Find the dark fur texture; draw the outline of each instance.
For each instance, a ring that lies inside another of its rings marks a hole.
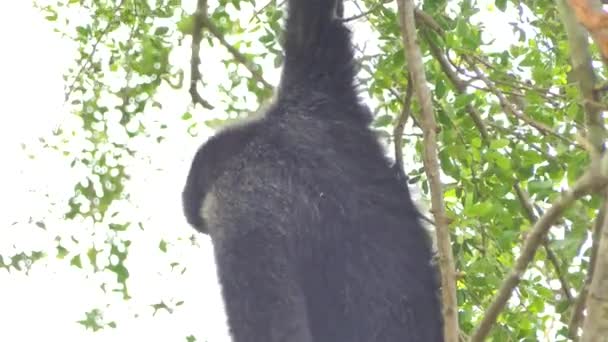
[[[374,342],[442,341],[441,313],[428,236],[418,220],[418,214],[405,186],[398,178],[370,129],[371,115],[367,107],[360,103],[353,85],[355,73],[349,32],[340,20],[335,20],[336,0],[290,0],[286,32],[286,54],[283,74],[277,100],[261,120],[223,130],[202,146],[195,156],[183,195],[185,212],[188,221],[200,231],[211,234],[231,332],[234,342]]]

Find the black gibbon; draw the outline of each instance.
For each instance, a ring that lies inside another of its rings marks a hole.
[[[338,16],[342,11],[341,0],[289,0],[285,39],[285,57],[282,77],[275,102],[261,119],[225,129],[206,142],[195,155],[183,194],[184,211],[189,223],[212,239],[231,334],[235,342],[375,342],[442,341],[442,324],[436,272],[431,263],[432,254],[428,235],[419,222],[419,215],[402,180],[396,175],[369,125],[372,119],[371,112],[358,98],[354,84],[355,68],[349,30]]]

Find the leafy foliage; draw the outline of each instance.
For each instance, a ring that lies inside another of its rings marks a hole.
[[[581,175],[589,161],[587,154],[575,141],[583,133],[584,113],[579,89],[573,81],[566,36],[553,1],[537,0],[522,2],[499,0],[493,2],[426,0],[420,9],[433,20],[418,19],[420,42],[439,126],[439,155],[457,270],[460,275],[458,282],[459,321],[464,334],[472,332],[517,257],[527,230],[562,190]],[[215,54],[224,68],[222,80],[211,80],[204,60],[200,67],[199,91],[215,110],[192,106],[185,113],[165,114],[152,127],[144,124],[152,112],[163,109],[163,101],[156,96],[163,87],[183,89],[189,66],[171,54],[180,46],[188,45],[193,34],[192,10],[185,10],[181,1],[69,0],[42,7],[47,19],[78,45],[78,54],[66,77],[66,96],[81,127],[56,132],[61,142],[48,147],[62,152],[74,168],[87,169],[86,175],[75,185],[66,218],[90,220],[106,234],[104,245],[72,250],[62,240],[79,241],[74,237],[60,237],[56,255],[81,269],[86,262],[94,268],[91,272],[111,271],[123,287],[113,289],[128,299],[129,270],[126,264],[130,242],[127,232],[142,226],[139,220],[119,215],[117,204],[130,198],[124,187],[130,179],[129,162],[141,156],[133,143],[144,137],[162,145],[164,128],[176,119],[188,122],[189,130],[197,126],[197,118],[202,118],[207,126],[215,127],[248,114],[273,94],[261,81],[276,83],[281,57],[280,42],[282,10],[274,0],[264,4],[251,0],[221,0],[208,2],[208,17],[222,36],[204,28],[200,56]],[[570,210],[552,232],[491,334],[494,341],[565,340],[573,303],[585,280],[583,272],[589,263],[589,233],[600,202],[590,196]],[[361,91],[376,111],[375,126],[390,143],[392,128],[402,114],[408,78],[396,8],[392,3],[364,0],[349,9],[368,14],[353,22],[361,70]],[[421,161],[422,145],[418,103],[414,102],[404,135],[405,165],[411,184],[420,184],[424,202],[429,191]],[[20,259],[34,261],[42,257],[41,252],[0,257],[0,266],[22,270]],[[101,312],[95,308],[79,323],[96,330],[115,323],[99,324]],[[358,35],[359,27],[369,28],[374,46],[366,48]],[[85,140],[79,149],[67,149],[65,141],[77,135]],[[504,22],[502,35],[491,36],[500,31],[490,23],[495,15]],[[159,250],[165,254],[172,244],[164,240],[158,243]],[[153,305],[155,311],[169,308],[163,301]],[[212,118],[211,113],[220,109],[228,115]],[[74,21],[73,11],[86,16]],[[226,43],[241,53],[235,56]],[[533,207],[533,215],[526,211],[526,205]]]

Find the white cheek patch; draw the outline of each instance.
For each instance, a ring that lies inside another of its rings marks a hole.
[[[213,231],[217,224],[217,211],[218,207],[217,203],[217,199],[213,192],[214,191],[209,191],[203,200],[199,213],[200,217],[202,218],[206,225],[209,230],[209,234],[214,234],[218,232]]]
[[[199,215],[206,221],[212,221],[217,204],[217,201],[215,196],[212,192],[208,192],[203,200],[200,210],[200,211]]]

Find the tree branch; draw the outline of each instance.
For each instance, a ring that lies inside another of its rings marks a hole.
[[[440,179],[439,163],[437,153],[438,148],[436,138],[437,127],[432,106],[431,94],[426,82],[426,77],[421,54],[417,40],[414,12],[415,12],[413,0],[397,0],[402,31],[402,35],[409,71],[412,77],[414,87],[422,112],[422,126],[424,137],[424,151],[423,158],[426,172],[431,192],[432,211],[435,217],[437,241],[441,274],[444,326],[444,340],[450,342],[457,342],[459,338],[458,314],[456,291],[456,275],[450,239],[448,221],[445,210],[442,185]]]
[[[593,163],[590,168],[574,185],[570,190],[565,192],[534,225],[527,237],[522,248],[521,254],[517,259],[514,267],[502,285],[494,299],[486,311],[482,320],[470,339],[471,342],[481,342],[486,338],[500,313],[503,309],[511,295],[514,289],[519,283],[529,264],[533,259],[538,248],[551,227],[563,214],[563,212],[573,204],[573,202],[595,190],[605,187],[607,180],[605,176],[601,176],[600,163]]]
[[[599,102],[598,95],[595,89],[596,77],[592,63],[592,58],[589,51],[588,35],[581,26],[577,24],[575,15],[566,2],[568,0],[559,0],[557,6],[565,28],[570,49],[569,53],[572,66],[573,76],[577,83],[581,91],[583,98],[583,104],[585,111],[585,118],[587,138],[599,152],[602,150],[602,145],[606,135],[603,123],[602,112],[598,107],[593,105],[593,103]]]
[[[592,270],[591,282],[586,300],[587,300],[587,316],[584,322],[582,342],[592,342],[605,340],[608,332],[608,319],[605,318],[608,311],[608,215],[604,215],[604,219],[601,225],[600,235],[594,241],[598,241],[596,257],[592,266]],[[603,207],[605,212],[608,206],[607,201]]]
[[[595,105],[599,100],[598,92],[595,88],[596,78],[589,49],[587,34],[581,26],[577,24],[576,17],[587,28],[598,45],[606,63],[608,50],[608,44],[606,26],[602,27],[596,25],[608,23],[606,14],[601,10],[601,6],[597,0],[591,4],[587,1],[569,0],[569,6],[566,0],[559,0],[557,5],[568,39],[573,75],[581,91],[585,111],[586,137],[590,143],[591,152],[597,154],[604,150],[603,146],[606,134],[602,112],[602,107]],[[607,211],[606,193],[604,193],[602,203],[593,229],[590,261],[585,281],[574,306],[568,327],[570,336],[573,340],[578,340],[579,330],[584,321],[583,340],[587,339],[592,340],[593,336],[599,338],[597,329],[608,329],[605,322],[598,321],[596,315],[599,310],[608,308],[605,302],[596,301],[598,293],[594,293],[590,290],[594,283],[603,282],[594,278],[606,276],[595,274],[602,267],[599,262],[601,231],[608,231],[606,227]],[[584,318],[584,311],[587,305],[588,319]],[[603,264],[605,265],[608,255],[605,255]],[[605,235],[601,242],[606,241]],[[594,25],[593,20],[599,20]]]
[[[553,266],[556,276],[560,282],[563,293],[568,302],[572,302],[573,299],[570,291],[570,287],[566,279],[561,270],[561,266],[557,255],[550,249],[549,242],[546,236],[545,236],[542,242],[544,248],[547,255],[547,258]],[[516,193],[529,221],[533,224],[537,222],[537,217],[532,206],[530,198],[527,192],[520,187],[519,183],[515,182],[514,187]]]
[[[568,325],[569,335],[574,341],[578,340],[578,331],[584,320],[584,316],[583,314],[589,289],[594,273],[594,268],[596,263],[599,246],[599,241],[601,234],[602,226],[606,216],[606,206],[602,206],[599,211],[598,215],[595,222],[592,234],[592,243],[588,271],[583,285],[577,298],[572,311],[570,320]],[[606,197],[604,193],[604,202]]]

